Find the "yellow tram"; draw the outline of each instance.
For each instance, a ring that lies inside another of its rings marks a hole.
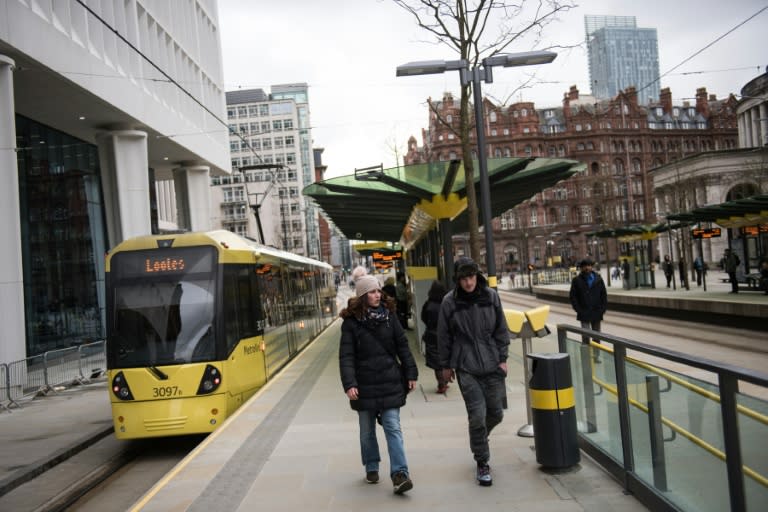
[[[106,263],[107,345],[108,378],[115,435],[123,439],[206,433],[214,430],[261,386],[325,328],[336,316],[335,295],[332,267],[325,263],[263,246],[227,231],[206,232],[137,237],[120,243],[108,256]]]

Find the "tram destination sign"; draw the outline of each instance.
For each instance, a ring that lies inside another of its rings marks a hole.
[[[721,237],[721,228],[693,228],[692,231],[692,235],[694,239],[707,239]]]

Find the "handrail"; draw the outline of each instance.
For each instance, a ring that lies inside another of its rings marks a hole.
[[[663,417],[661,419],[662,423],[674,431],[700,447],[724,461],[726,460],[725,453],[667,418]],[[742,465],[742,470],[755,481],[768,488],[768,479],[746,465]],[[594,382],[614,395],[618,397],[618,390],[615,386],[598,378],[593,374],[593,382]],[[648,412],[648,407],[630,396],[629,403],[647,414]]]
[[[578,436],[583,449],[592,456],[598,458],[605,468],[623,479],[627,491],[636,493],[643,503],[652,504],[655,510],[681,510],[676,506],[684,503],[656,487],[656,466],[654,466],[654,484],[648,484],[636,471],[632,431],[629,409],[637,405],[630,401],[626,362],[645,364],[634,357],[628,357],[627,352],[640,353],[711,373],[716,379],[717,394],[712,394],[702,387],[698,388],[684,381],[676,380],[682,388],[715,401],[718,405],[722,431],[722,450],[716,449],[668,419],[664,423],[660,414],[655,414],[657,429],[665,424],[677,433],[724,460],[727,479],[727,495],[730,511],[746,512],[748,500],[755,498],[747,494],[746,476],[761,484],[761,493],[767,487],[765,478],[743,463],[746,457],[751,460],[751,453],[743,443],[743,435],[739,427],[739,417],[743,415],[765,426],[765,415],[738,404],[740,383],[750,383],[768,390],[768,374],[755,370],[743,368],[593,330],[569,325],[558,325],[558,347],[561,352],[570,352],[570,345],[580,345],[583,352],[582,364],[590,349],[589,339],[612,346],[612,352],[601,345],[595,348],[613,353],[616,385],[618,421],[618,435],[621,449],[620,453],[601,451],[599,442],[580,432]],[[594,366],[583,365],[575,368],[585,382],[585,406],[595,407],[588,390],[593,387]],[[644,367],[659,375],[663,373],[658,369],[649,365]],[[594,412],[586,408],[587,417],[595,420]],[[657,432],[650,443],[659,442]],[[588,422],[590,429],[587,433],[594,432],[594,426]],[[653,464],[664,464],[663,460],[656,459]],[[654,387],[646,379],[646,386]],[[667,372],[665,377],[675,377]]]
[[[720,404],[720,396],[710,391],[682,379],[654,366],[634,358],[627,356],[626,360],[636,365],[659,375],[689,390],[715,402]],[[737,409],[740,413],[768,426],[768,416],[760,413],[742,405],[737,405]],[[590,346],[609,353],[613,355],[613,350],[600,344],[590,341]]]

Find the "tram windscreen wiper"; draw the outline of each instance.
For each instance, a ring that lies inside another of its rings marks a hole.
[[[168,375],[163,372],[158,368],[154,366],[149,366],[148,368],[158,379],[162,380],[166,380],[169,378]]]

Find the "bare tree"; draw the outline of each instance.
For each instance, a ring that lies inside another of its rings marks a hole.
[[[467,60],[471,69],[478,66],[484,58],[492,56],[524,42],[534,47],[540,46],[544,28],[564,12],[575,6],[572,2],[556,0],[518,0],[517,2],[486,0],[392,0],[399,6],[414,16],[417,25],[431,35],[439,44],[443,44],[458,54],[459,59]],[[473,125],[470,114],[469,103],[471,92],[471,82],[461,86],[459,137],[461,144],[467,187],[467,197],[471,256],[476,261],[480,261],[480,244],[477,200],[474,187],[470,186],[474,181],[474,168],[470,135]],[[430,110],[435,110],[430,101]],[[490,28],[491,23],[495,25],[495,29]],[[489,231],[493,226],[485,226]],[[496,255],[486,255],[488,259]],[[447,126],[446,120],[440,120]]]

